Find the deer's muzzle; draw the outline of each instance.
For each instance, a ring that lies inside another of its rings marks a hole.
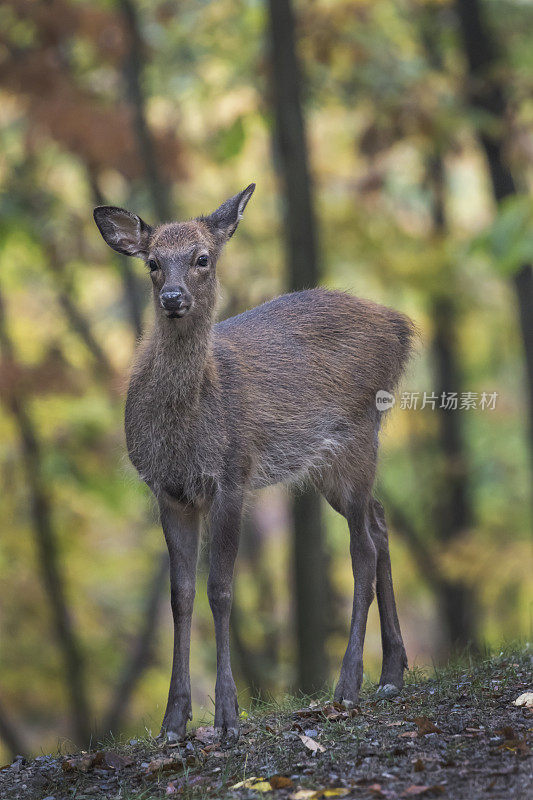
[[[192,299],[189,293],[183,287],[175,287],[177,288],[167,289],[160,293],[160,302],[161,306],[165,311],[168,317],[183,317],[189,312],[192,304]]]

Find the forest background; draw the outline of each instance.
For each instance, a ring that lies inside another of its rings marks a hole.
[[[172,648],[167,559],[153,501],[126,459],[122,424],[125,386],[135,344],[151,317],[149,280],[143,265],[110,253],[91,219],[97,204],[125,206],[152,222],[207,213],[253,180],[258,184],[244,220],[219,264],[222,318],[286,291],[317,284],[348,290],[409,313],[420,329],[420,342],[384,430],[377,491],[387,510],[398,604],[410,665],[427,666],[467,647],[470,652],[532,634],[531,469],[533,450],[533,206],[530,195],[533,178],[533,4],[519,0],[268,0],[116,0],[5,0],[0,7],[0,447],[2,535],[0,541],[0,763],[13,754],[86,743],[91,735],[157,732],[166,700]],[[234,667],[241,702],[333,682],[346,643],[351,607],[352,576],[345,522],[307,490],[294,498],[276,487],[252,498],[247,511],[237,573],[232,625]],[[214,633],[205,593],[207,542],[201,554],[192,643],[193,702],[196,718],[211,716],[215,665]],[[366,671],[372,679],[379,674],[380,632],[374,603],[366,641]]]

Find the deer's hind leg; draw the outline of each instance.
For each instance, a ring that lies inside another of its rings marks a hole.
[[[348,497],[343,499],[335,492],[324,491],[324,495],[333,508],[346,517],[349,526],[350,538],[350,550],[354,580],[354,591],[350,631],[348,644],[343,660],[339,680],[335,689],[334,699],[348,707],[357,704],[363,677],[363,649],[369,608],[374,595],[376,576],[377,552],[369,523],[368,507],[372,497],[368,487],[357,492],[352,491]]]
[[[377,552],[377,572],[376,589],[380,618],[383,659],[380,683],[380,690],[389,695],[394,694],[403,687],[403,674],[408,665],[397,613],[392,578],[387,527],[383,507],[377,500],[372,499],[369,506],[370,526]]]

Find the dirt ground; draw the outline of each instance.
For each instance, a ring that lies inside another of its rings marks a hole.
[[[533,656],[528,648],[469,664],[451,666],[426,677],[416,671],[408,674],[405,690],[397,697],[380,699],[373,686],[366,686],[359,707],[348,711],[325,698],[288,698],[283,704],[258,706],[250,716],[243,715],[241,735],[236,745],[218,740],[212,727],[193,729],[184,744],[172,746],[148,739],[102,745],[98,750],[63,756],[41,756],[27,762],[20,758],[0,770],[0,800],[45,800],[118,798],[136,800],[166,797],[248,799],[266,797],[276,800],[312,800],[329,797],[364,798],[449,798],[453,800],[480,798],[533,798],[533,708],[513,705],[518,696],[533,689]]]

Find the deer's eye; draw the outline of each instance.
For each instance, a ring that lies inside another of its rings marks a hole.
[[[154,259],[150,259],[148,262],[148,266],[151,272],[153,272],[159,269],[159,267],[157,263]]]
[[[199,256],[196,262],[196,266],[199,267],[207,267],[209,262],[208,256],[206,255],[202,255],[200,256]]]

